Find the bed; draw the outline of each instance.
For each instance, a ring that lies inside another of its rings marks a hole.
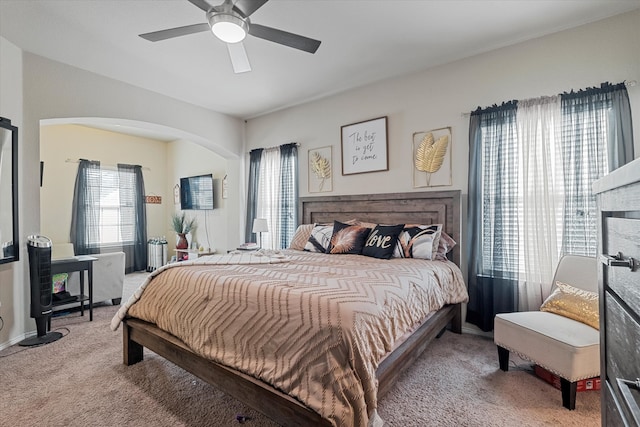
[[[238,275],[250,272],[260,273],[252,281],[260,284],[255,299],[247,299],[248,314],[254,305],[260,305],[264,294],[271,291],[266,282],[287,280],[306,271],[310,277],[321,277],[315,272],[324,267],[323,273],[333,277],[327,283],[349,282],[339,275],[350,265],[355,269],[348,274],[369,274],[371,270],[375,276],[387,274],[375,266],[360,268],[356,260],[360,255],[291,254],[285,251],[285,255],[278,254],[271,257],[245,263],[233,261],[232,265],[225,256],[200,261],[159,272],[144,293],[136,291],[138,304],[128,301],[111,324],[114,328],[122,319],[123,339],[123,361],[125,365],[142,362],[145,347],[222,390],[284,426],[304,425],[379,425],[381,421],[374,412],[377,401],[388,392],[404,369],[411,365],[431,341],[450,325],[452,331],[461,333],[461,301],[445,304],[427,315],[399,339],[391,336],[382,346],[373,341],[372,348],[361,350],[357,344],[342,352],[348,355],[342,365],[351,368],[338,375],[348,379],[366,377],[369,365],[359,371],[361,353],[380,352],[376,347],[384,347],[385,356],[377,359],[369,382],[363,380],[364,390],[341,388],[345,395],[325,397],[324,390],[319,390],[320,396],[314,395],[318,389],[338,381],[315,374],[315,361],[303,370],[281,374],[284,370],[262,362],[259,354],[255,362],[248,356],[261,350],[246,349],[247,361],[241,360],[234,366],[223,357],[220,349],[231,344],[214,329],[221,325],[232,328],[234,317],[225,314],[226,306],[217,306],[214,311],[221,314],[211,326],[199,316],[200,310],[192,310],[192,317],[181,324],[166,321],[160,316],[157,324],[145,320],[145,302],[152,301],[153,294],[163,281],[171,282],[163,289],[176,288],[158,298],[157,305],[174,298],[180,304],[195,307],[200,302],[196,299],[186,299],[182,278],[194,274],[196,287],[205,288],[202,270],[213,268],[230,284],[241,283]],[[443,231],[460,243],[460,191],[439,192],[318,197],[301,199],[299,212],[302,223],[319,223],[357,219],[365,222],[391,224],[407,223],[422,224],[443,224]],[[320,416],[325,407],[334,405],[337,398],[339,407],[344,399],[353,404],[354,418],[345,419],[335,414]],[[447,254],[452,262],[432,261],[441,269],[460,272],[453,264],[460,265],[460,244]],[[296,330],[290,334],[295,338],[286,343],[273,339],[281,347],[292,347],[296,358],[302,349],[294,347],[299,337]],[[277,330],[287,324],[299,325],[290,320],[268,318]],[[199,345],[204,341],[217,343],[218,349],[203,351]],[[280,287],[277,293],[298,292],[301,285]],[[404,260],[411,281],[415,271],[410,263],[419,260]],[[165,305],[156,310],[163,313],[172,310],[172,305]],[[236,333],[246,334],[254,330],[252,325]],[[251,339],[265,339],[261,334],[254,334]],[[317,256],[334,257],[323,262]],[[318,294],[318,288],[309,288],[312,294]],[[348,336],[343,340],[350,343],[355,340]],[[386,295],[390,291],[384,288],[380,293]],[[130,315],[137,310],[139,319]],[[269,346],[270,338],[260,345]],[[321,336],[320,344],[329,339]],[[206,335],[200,330],[211,330]],[[329,405],[324,399],[333,399]]]

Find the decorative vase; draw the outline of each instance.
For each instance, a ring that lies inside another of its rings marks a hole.
[[[176,249],[188,249],[188,242],[185,233],[178,233],[178,240],[176,244]],[[181,252],[177,252],[177,261],[181,261],[188,258],[188,255],[184,252],[179,251]]]

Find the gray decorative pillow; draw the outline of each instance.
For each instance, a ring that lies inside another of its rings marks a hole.
[[[442,231],[440,237],[438,248],[434,259],[444,261],[448,260],[447,255],[453,248],[457,243],[453,238],[449,236],[446,232]]]
[[[327,253],[330,244],[333,231],[333,225],[315,225],[311,231],[311,233],[304,247],[304,251],[312,252]]]
[[[417,258],[430,260],[435,259],[439,244],[442,227],[442,224],[432,224],[430,225],[406,225],[398,238],[398,243],[394,251],[393,257],[400,258]]]

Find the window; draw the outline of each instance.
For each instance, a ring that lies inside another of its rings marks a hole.
[[[467,307],[467,321],[487,331],[492,330],[495,313],[537,309],[550,291],[553,274],[561,256],[567,254],[593,256],[597,255],[597,204],[592,192],[593,183],[610,171],[634,159],[630,104],[624,83],[613,85],[605,83],[600,87],[548,97],[509,102],[472,113],[470,123],[469,191],[467,245],[469,303]]]
[[[552,239],[548,244],[555,246],[556,253],[595,256],[597,247],[597,208],[596,199],[591,190],[594,182],[608,172],[608,162],[607,145],[601,142],[607,140],[612,102],[601,101],[587,107],[578,102],[562,103],[562,110],[559,96],[557,103],[545,105],[551,109],[558,109],[557,125],[553,123],[553,116],[536,116],[534,120],[523,119],[521,111],[529,107],[520,102],[516,112],[505,119],[490,114],[484,115],[480,121],[482,153],[482,232],[483,252],[499,254],[484,259],[483,268],[486,272],[498,270],[515,276],[525,274],[527,252],[524,248],[528,241],[538,240],[541,234]],[[527,207],[527,199],[531,207],[540,195],[532,195],[532,189],[549,188],[543,196],[560,202],[551,214],[557,226],[556,230],[539,230],[534,227],[528,227],[524,217]],[[548,128],[542,145],[545,152],[525,153],[535,142],[531,141],[532,132],[523,137],[522,127]],[[538,158],[535,163],[524,158],[528,155],[546,156],[545,160]],[[547,185],[550,179],[561,185]],[[543,162],[549,162],[547,166],[539,166]]]
[[[99,172],[99,178],[91,182],[91,189],[96,195],[98,216],[97,229],[89,233],[90,237],[89,243],[96,247],[101,247],[126,244],[133,244],[135,231],[134,199],[135,193],[134,189],[135,175],[132,171],[126,171],[119,174],[117,170],[101,168]]]
[[[288,247],[297,226],[297,201],[298,197],[297,156],[297,144],[293,143],[272,148],[252,150],[250,154],[250,164],[246,227],[245,235],[247,241],[256,241],[252,229],[253,219],[258,218],[263,218],[267,220],[269,232],[262,234],[261,246],[270,249],[282,249]]]
[[[482,209],[483,215],[482,232],[483,252],[488,253],[496,253],[494,257],[485,257],[484,271],[500,270],[505,271],[513,271],[517,269],[518,257],[513,258],[518,252],[518,212],[522,203],[518,196],[518,159],[516,121],[515,115],[508,115],[504,117],[497,115],[488,115],[483,117],[480,125],[482,130],[482,184],[483,198]],[[510,206],[506,209],[500,209],[504,206]],[[500,230],[497,234],[494,230]],[[500,122],[497,126],[496,120]]]
[[[82,159],[79,163],[74,192],[70,238],[74,246],[76,255],[93,254],[118,250],[124,251],[126,256],[125,272],[137,271],[146,269],[147,257],[146,211],[144,201],[145,192],[141,166],[136,166],[119,164],[117,169],[100,167],[100,162]]]
[[[563,122],[561,139],[564,176],[564,230],[562,244],[562,253],[590,256],[595,256],[597,247],[597,222],[598,214],[596,198],[592,193],[592,186],[595,181],[609,172],[610,157],[608,147],[604,142],[609,139],[610,127],[616,123],[609,118],[614,115],[612,98],[605,96],[596,96],[596,99],[572,97],[564,101],[562,107]]]
[[[87,190],[91,195],[85,199],[84,208],[87,212],[91,211],[97,220],[87,222],[87,245],[96,248],[133,243],[135,232],[134,202],[135,198],[135,175],[133,171],[123,171],[119,173],[116,169],[98,168],[89,169],[85,175]]]

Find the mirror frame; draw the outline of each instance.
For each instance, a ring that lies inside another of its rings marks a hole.
[[[0,264],[18,261],[19,259],[20,248],[19,241],[19,234],[18,199],[18,127],[11,125],[11,120],[6,118],[0,117],[0,127],[11,132],[11,190],[11,197],[12,209],[13,255],[5,257],[0,251]]]

